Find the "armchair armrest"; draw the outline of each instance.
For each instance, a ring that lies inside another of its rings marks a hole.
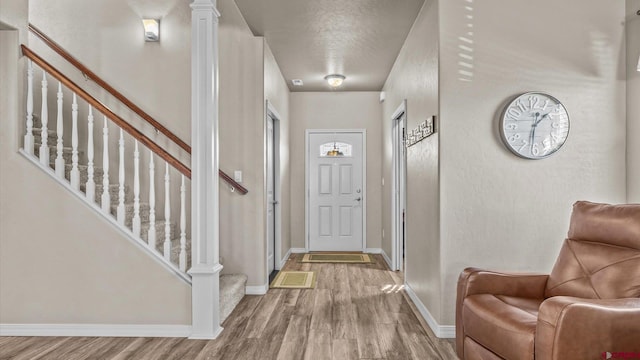
[[[466,268],[459,276],[457,289],[456,312],[456,350],[460,358],[463,358],[463,348],[464,334],[462,314],[462,306],[464,299],[468,296],[476,294],[490,294],[511,296],[527,298],[543,299],[546,285],[549,276],[544,274],[504,273],[473,268]]]
[[[564,296],[556,296],[548,299],[543,302],[539,310],[535,343],[535,358],[539,360],[562,359],[562,360],[606,358],[606,352],[615,353],[640,353],[640,298],[606,299],[586,299]]]

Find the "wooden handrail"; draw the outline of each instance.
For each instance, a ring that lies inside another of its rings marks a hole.
[[[43,59],[27,47],[21,44],[23,54],[30,59],[46,72],[62,83],[71,90],[112,121],[123,130],[129,134],[175,168],[189,179],[191,178],[191,170],[185,165],[157,144],[116,114],[105,105],[90,95],[76,84]]]
[[[232,186],[232,188],[233,188],[243,195],[247,193],[248,191],[247,189],[238,183],[232,178],[227,174],[221,170],[219,170],[219,176]]]
[[[42,40],[46,44],[90,79],[107,91],[143,119],[191,155],[191,147],[152,117],[111,86],[106,82],[74,57],[58,44],[37,28],[31,24],[28,24],[29,30]],[[248,190],[237,182],[222,170],[219,170],[219,176],[242,195],[248,193]],[[150,149],[173,165],[173,162],[168,160],[153,149],[155,148],[147,145]],[[138,131],[127,123],[127,128],[134,130],[142,136],[144,136]],[[190,177],[190,169],[180,163],[189,174],[185,176]],[[99,102],[88,94],[85,94],[98,104]],[[167,155],[179,163],[179,161],[163,150]],[[135,136],[124,127],[122,128],[135,137]],[[32,51],[27,48],[30,53],[36,56]],[[81,92],[86,93],[78,87],[74,84]],[[117,115],[109,110],[110,113],[117,117]],[[51,69],[55,70],[53,67],[47,64]],[[57,73],[64,77],[64,76],[56,70]],[[150,142],[154,144],[151,140],[145,137]],[[26,47],[23,44],[23,52]],[[68,82],[73,84],[68,78]],[[108,110],[105,106],[101,104],[104,108]],[[126,123],[124,120],[118,117],[122,121]],[[91,103],[92,102],[86,99],[85,100]],[[157,144],[157,148],[161,149]],[[118,122],[112,119],[113,122]],[[185,172],[181,171],[184,175]]]
[[[84,74],[88,78],[107,91],[117,99],[160,132],[191,155],[191,147],[177,136],[132,102],[125,96],[115,89],[65,50],[58,44],[30,23],[28,27],[30,31],[46,43],[52,49]]]

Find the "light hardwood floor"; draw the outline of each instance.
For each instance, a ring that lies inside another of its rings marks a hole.
[[[321,264],[298,263],[301,255],[293,254],[283,270],[312,270],[317,272],[317,287],[311,290],[270,289],[265,296],[246,296],[222,326],[226,329],[219,338],[211,341],[176,338],[0,337],[0,359],[62,359],[66,360],[99,359],[119,360],[130,359],[142,360],[151,359],[214,359],[245,360],[268,359],[296,360],[403,359],[457,359],[452,340],[439,339],[415,316],[415,308],[401,288],[401,280],[397,274],[388,270],[381,256],[375,255],[371,264]]]

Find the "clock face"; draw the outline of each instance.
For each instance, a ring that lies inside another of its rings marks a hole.
[[[560,149],[566,141],[569,131],[569,119],[567,111],[560,101],[553,97],[543,93],[532,92],[520,95],[505,108],[501,118],[500,129],[502,138],[508,149],[518,156],[529,159],[542,159],[551,155]]]

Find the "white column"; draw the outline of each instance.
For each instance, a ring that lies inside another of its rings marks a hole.
[[[94,122],[94,118],[92,112],[92,108],[93,107],[89,106],[88,123],[88,127],[87,134],[88,138],[87,147],[87,159],[88,157],[87,170],[88,178],[86,184],[86,198],[93,203],[95,202],[95,192],[94,169],[94,139],[93,134]]]
[[[219,277],[222,267],[219,262],[219,242],[218,147],[218,21],[219,13],[216,8],[216,0],[192,0],[192,50],[191,54],[192,82],[192,158],[191,204],[192,230],[192,266],[188,273],[192,275],[192,332],[190,339],[215,339],[221,332],[219,308]]]
[[[49,159],[48,136],[48,114],[47,93],[48,85],[46,77],[46,73],[43,69],[42,74],[41,91],[42,95],[41,120],[41,145],[39,151],[39,155],[40,163],[45,166],[49,167]]]
[[[78,153],[78,128],[77,124],[78,114],[78,106],[76,94],[74,93],[73,97],[72,108],[72,168],[70,174],[70,182],[73,189],[79,190],[79,184],[80,178],[78,166],[78,162],[79,158]]]
[[[110,203],[109,180],[109,159],[108,132],[108,120],[106,116],[104,117],[103,136],[103,191],[101,199],[101,205],[102,209],[105,214],[110,214]]]
[[[63,99],[62,86],[60,81],[58,85],[57,98],[57,116],[56,120],[57,132],[57,156],[55,162],[55,170],[56,174],[59,178],[64,179],[65,175],[65,161],[63,157],[64,146],[63,145]]]
[[[24,149],[28,154],[32,155],[34,152],[33,120],[33,64],[31,60],[28,60],[27,75],[27,99],[26,104],[27,108],[26,123],[26,133],[24,137]]]
[[[123,131],[124,130],[120,129],[119,134],[119,174],[119,185],[117,213],[116,219],[121,226],[125,226],[125,177],[124,154],[124,142]]]
[[[135,139],[134,148],[134,212],[132,222],[132,231],[135,237],[140,237],[141,231],[140,204],[140,182],[139,169],[140,157],[138,145],[138,141]]]

